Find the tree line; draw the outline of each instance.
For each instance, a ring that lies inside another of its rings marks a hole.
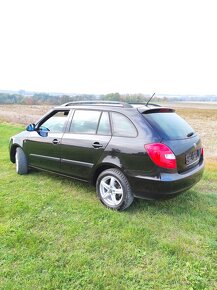
[[[57,105],[62,104],[68,102],[82,100],[90,100],[95,99],[95,96],[91,95],[79,95],[75,96],[61,95],[52,95],[45,93],[36,93],[32,95],[24,95],[18,94],[0,93],[0,104],[13,104],[34,105]]]
[[[86,94],[68,95],[63,94],[59,94],[38,93],[26,94],[26,92],[18,91],[20,92],[12,93],[4,92],[0,92],[0,104],[13,104],[36,105],[58,105],[69,102],[78,101],[92,101],[96,100],[115,101],[130,102],[139,103],[143,103],[148,101],[151,95],[139,94],[127,94],[111,93],[103,95]],[[177,101],[217,101],[217,95],[192,96],[183,95],[181,96],[161,96],[155,95],[151,102],[158,102]]]
[[[150,96],[142,94],[127,94],[111,93],[103,95],[80,94],[71,96],[69,95],[53,95],[45,93],[36,93],[32,95],[13,94],[5,93],[0,93],[0,104],[13,104],[36,105],[58,105],[69,102],[78,101],[92,101],[97,100],[114,101],[129,102],[142,103],[147,102]],[[155,102],[161,101],[167,101],[167,98],[165,97],[162,99],[155,96],[154,99]]]

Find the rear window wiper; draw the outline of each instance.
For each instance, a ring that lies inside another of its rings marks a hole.
[[[190,137],[194,135],[194,132],[191,132],[187,134],[187,137]]]

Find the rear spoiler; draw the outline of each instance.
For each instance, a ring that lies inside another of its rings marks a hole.
[[[175,112],[175,110],[170,108],[163,107],[155,108],[139,107],[137,110],[142,114],[158,113],[171,113]]]

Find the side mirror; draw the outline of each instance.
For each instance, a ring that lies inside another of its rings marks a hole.
[[[38,134],[42,137],[47,137],[48,136],[48,132],[51,131],[49,129],[43,126],[39,127],[39,130],[37,130]]]
[[[30,132],[35,131],[35,124],[32,123],[30,124],[26,127],[26,130]]]

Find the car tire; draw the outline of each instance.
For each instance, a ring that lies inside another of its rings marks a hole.
[[[18,147],[16,150],[15,156],[16,170],[17,174],[24,175],[22,174],[27,174],[28,172],[28,165],[26,156],[22,149]]]
[[[112,168],[113,169],[108,169],[104,171],[98,176],[96,184],[97,193],[100,200],[106,207],[117,210],[123,210],[129,207],[133,201],[134,197],[132,193],[130,185],[125,175],[118,169]]]

